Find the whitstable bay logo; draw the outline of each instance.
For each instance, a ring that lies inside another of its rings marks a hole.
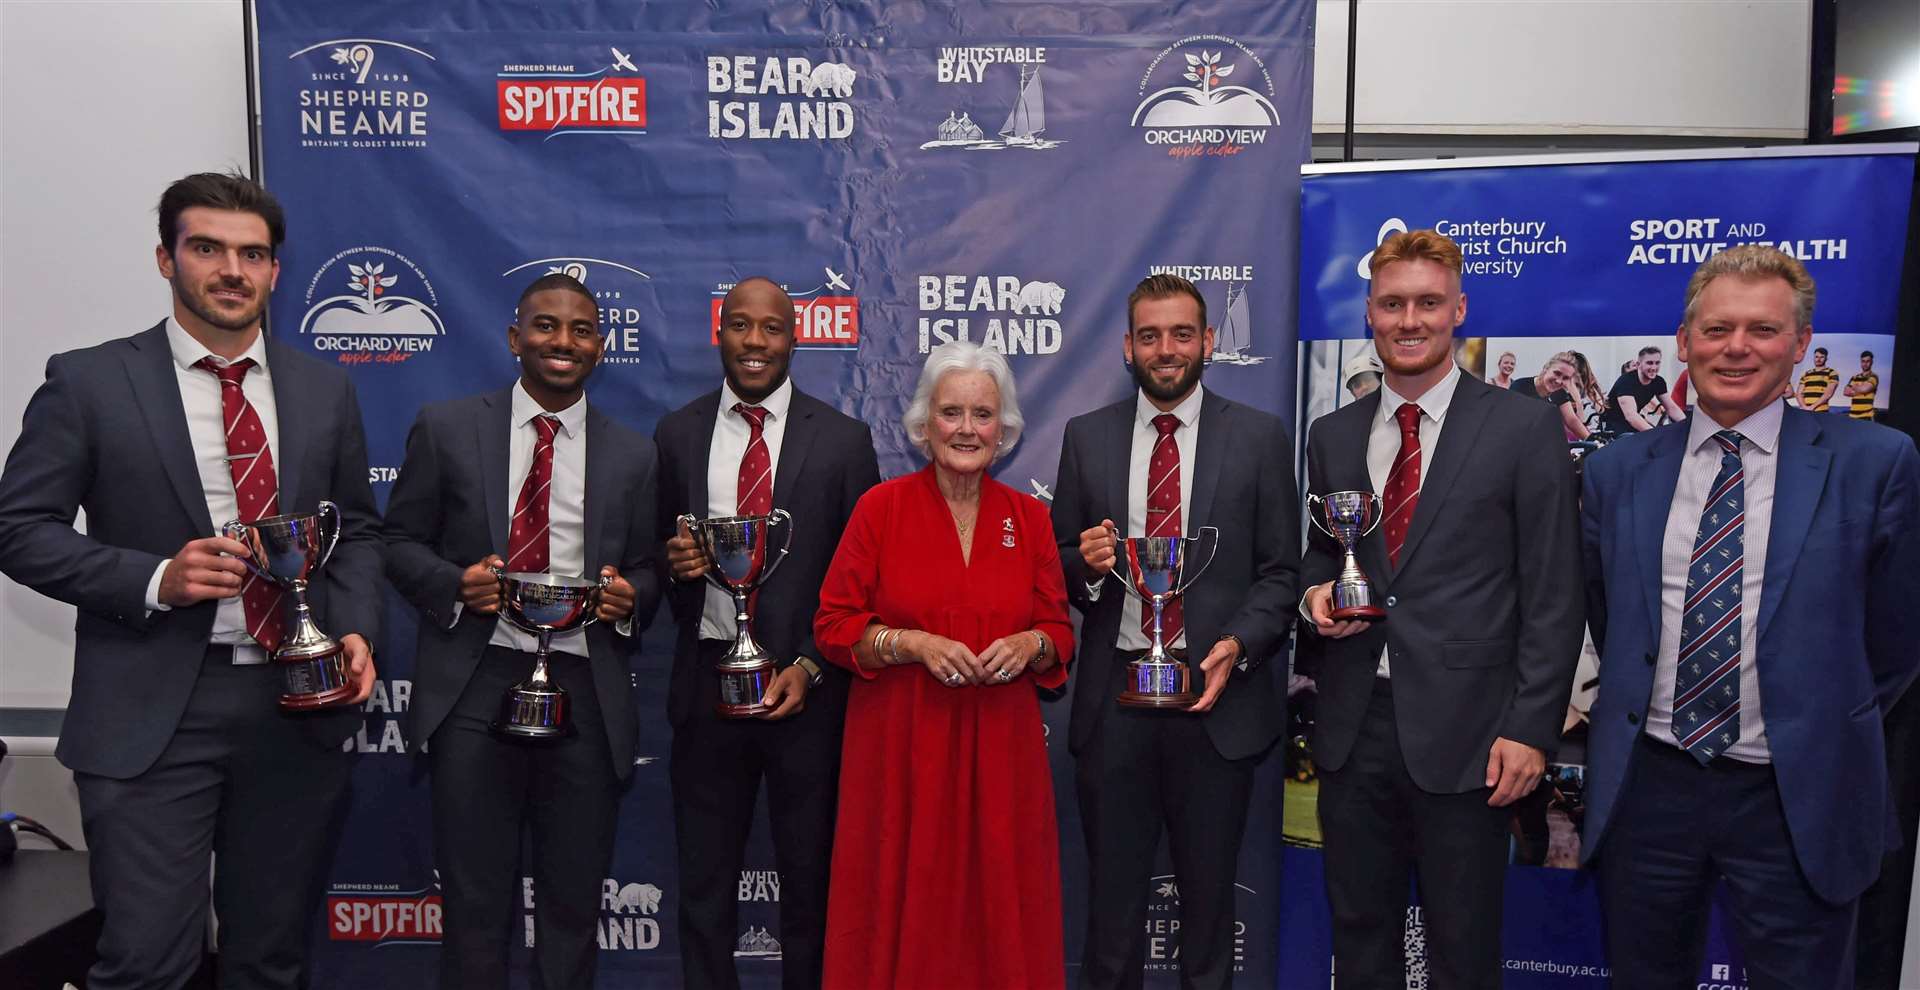
[[[1018,71],[1018,84],[1007,103],[1004,118],[991,134],[971,115],[979,100],[969,100],[970,105],[954,106],[934,128],[934,139],[920,145],[921,150],[942,149],[989,151],[1012,149],[1049,150],[1064,142],[1047,134],[1048,128],[1042,68],[1048,60],[1045,47],[984,46],[940,49],[935,68],[940,83],[974,87],[987,77],[989,66],[1010,65]],[[983,111],[996,116],[1000,107],[990,104]],[[1005,71],[995,74],[998,79],[1011,75]]]
[[[427,145],[430,95],[413,81],[414,69],[436,57],[422,49],[395,41],[370,38],[345,38],[323,41],[294,51],[287,58],[309,62],[306,83],[298,92],[300,146],[304,148],[423,148]]]
[[[407,257],[385,246],[361,246],[338,252],[321,265],[308,283],[305,298],[308,307],[300,323],[300,334],[309,335],[315,351],[336,354],[341,363],[399,363],[432,350],[435,339],[447,331],[436,309],[438,298],[424,272]]]
[[[1182,39],[1164,50],[1151,62],[1139,85],[1139,100],[1131,124],[1140,129],[1146,145],[1166,147],[1170,157],[1229,156],[1266,141],[1267,129],[1280,123],[1272,98],[1276,93],[1271,75],[1257,55],[1234,39],[1217,35],[1197,35]]]

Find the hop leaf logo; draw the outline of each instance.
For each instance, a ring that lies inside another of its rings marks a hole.
[[[1205,51],[1196,56],[1192,53],[1184,53],[1184,57],[1189,67],[1184,76],[1188,81],[1198,83],[1202,94],[1211,99],[1214,90],[1224,79],[1232,74],[1234,68],[1233,64],[1220,65],[1221,54],[1217,51]]]
[[[358,264],[349,263],[350,286],[357,291],[364,293],[370,302],[397,283],[398,275],[384,276],[384,263],[374,263],[363,266]]]
[[[351,64],[352,60],[352,56],[350,52],[347,48],[335,48],[331,53],[332,60],[343,65]]]

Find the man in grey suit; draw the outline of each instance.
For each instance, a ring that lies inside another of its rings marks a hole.
[[[1537,787],[1557,741],[1583,636],[1584,604],[1574,476],[1555,408],[1463,375],[1453,360],[1453,331],[1466,319],[1459,246],[1429,229],[1387,237],[1372,255],[1367,317],[1385,371],[1383,388],[1314,422],[1308,441],[1308,492],[1367,491],[1381,495],[1382,521],[1356,549],[1385,621],[1335,620],[1330,591],[1343,559],[1332,539],[1315,530],[1302,563],[1302,614],[1327,642],[1317,673],[1318,709],[1311,750],[1321,773],[1319,805],[1339,988],[1404,988],[1403,942],[1410,874],[1420,882],[1430,973],[1439,989],[1500,986],[1500,926],[1509,805]]]
[[[1139,389],[1126,399],[1068,422],[1051,512],[1070,598],[1083,614],[1069,735],[1090,862],[1089,926],[1082,967],[1083,987],[1140,987],[1143,977],[1148,886],[1163,825],[1167,831],[1180,897],[1179,955],[1184,986],[1226,986],[1233,977],[1235,872],[1256,761],[1284,729],[1283,702],[1270,662],[1284,647],[1297,585],[1298,509],[1290,439],[1279,419],[1201,389],[1200,380],[1215,339],[1201,295],[1189,281],[1171,274],[1144,279],[1130,295],[1123,349]],[[1149,643],[1141,606],[1106,578],[1115,569],[1117,529],[1128,535],[1198,535],[1204,526],[1219,529],[1217,556],[1162,626],[1167,646],[1196,660],[1193,675],[1206,686],[1187,710],[1149,710],[1119,705],[1129,664]]]
[[[278,643],[285,610],[268,585],[248,576],[245,545],[213,534],[227,520],[315,510],[323,498],[341,507],[343,530],[336,552],[307,593],[317,622],[343,642],[359,702],[369,694],[375,677],[370,648],[379,616],[380,526],[370,491],[360,411],[348,376],[265,337],[260,320],[276,278],[285,222],[280,206],[263,188],[238,176],[202,173],[172,183],[159,201],[158,268],[173,287],[173,315],[144,333],[52,357],[0,477],[0,569],[24,585],[76,606],[74,682],[56,755],[74,772],[90,855],[91,887],[105,921],[87,986],[98,989],[185,987],[205,958],[209,859],[218,858],[211,897],[220,922],[218,979],[222,988],[304,986],[307,936],[332,819],[344,796],[352,761],[340,746],[361,720],[355,707],[292,715],[278,708],[283,677],[262,646]],[[86,533],[73,528],[78,509],[86,512]]]
[[[506,339],[522,370],[510,388],[427,406],[410,431],[403,466],[390,498],[388,577],[421,612],[412,709],[414,739],[428,740],[432,778],[433,832],[444,906],[440,987],[465,989],[506,987],[509,938],[519,887],[522,824],[531,826],[536,968],[547,990],[585,990],[593,985],[602,883],[610,861],[621,784],[631,777],[638,738],[629,662],[660,595],[653,534],[655,455],[650,441],[589,406],[583,389],[603,350],[596,301],[580,282],[562,273],[537,278],[522,294]],[[507,691],[533,671],[535,638],[501,619],[497,569],[607,578],[595,624],[553,637],[550,676],[570,695],[573,736],[536,743],[498,736],[489,728]]]

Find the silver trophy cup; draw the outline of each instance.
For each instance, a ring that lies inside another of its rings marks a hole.
[[[533,572],[509,572],[493,570],[501,589],[500,614],[507,622],[538,637],[535,667],[528,679],[508,689],[491,729],[501,735],[526,739],[547,739],[570,735],[574,730],[569,717],[569,694],[549,677],[549,662],[553,635],[584,627],[594,621],[603,589],[612,582],[610,578],[591,579]]]
[[[717,587],[733,596],[736,615],[736,634],[732,646],[717,662],[720,693],[716,711],[724,717],[742,718],[755,717],[771,709],[762,701],[775,673],[775,660],[751,635],[750,594],[767,581],[789,550],[793,533],[791,516],[785,509],[774,509],[769,515],[718,517],[700,520],[689,514],[678,517],[693,535],[708,562],[707,578]],[[768,558],[768,530],[777,524],[785,531],[785,537],[775,556]]]
[[[327,563],[341,533],[341,516],[336,503],[322,500],[314,513],[282,514],[249,522],[231,521],[222,526],[222,534],[247,546],[250,555],[242,560],[256,577],[288,591],[288,623],[281,643],[270,658],[281,666],[284,686],[279,705],[290,710],[317,709],[346,702],[357,692],[347,671],[342,645],[317,627],[305,595],[311,576]]]
[[[1182,596],[1210,565],[1217,551],[1219,533],[1217,527],[1200,527],[1199,537],[1130,537],[1119,539],[1115,575],[1120,578],[1122,588],[1151,610],[1153,631],[1149,651],[1138,659],[1129,663],[1127,687],[1116,699],[1122,705],[1150,708],[1186,707],[1196,702],[1199,696],[1192,691],[1189,665],[1167,648],[1162,632],[1163,610],[1168,603]],[[1204,541],[1208,544],[1205,559],[1196,567],[1188,566],[1188,557],[1194,546]]]
[[[1385,610],[1376,604],[1377,596],[1369,579],[1359,566],[1354,548],[1378,527],[1383,517],[1383,502],[1375,493],[1364,491],[1339,491],[1322,496],[1311,494],[1306,497],[1310,522],[1340,545],[1344,554],[1342,568],[1333,583],[1331,618],[1337,621],[1359,620],[1378,621],[1386,617]]]

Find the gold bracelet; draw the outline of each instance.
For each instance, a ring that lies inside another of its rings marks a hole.
[[[1037,664],[1048,656],[1050,645],[1049,641],[1045,635],[1037,630],[1028,630],[1031,634],[1035,636],[1038,642],[1038,651],[1028,664]]]
[[[870,642],[870,646],[874,659],[882,664],[886,665],[884,650],[884,643],[891,628],[881,625]]]
[[[898,665],[902,663],[897,650],[899,636],[902,630],[894,630],[895,634],[889,641],[888,647],[891,664]]]

